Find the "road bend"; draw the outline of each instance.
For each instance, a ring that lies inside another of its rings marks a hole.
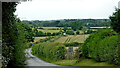
[[[29,66],[59,66],[51,63],[46,62],[35,56],[31,54],[32,50],[32,48],[28,48],[30,49],[26,49],[25,51],[27,59],[26,62],[28,67]]]

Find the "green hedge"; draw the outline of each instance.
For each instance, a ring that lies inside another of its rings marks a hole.
[[[97,61],[107,61],[108,63],[119,64],[120,64],[120,62],[118,56],[119,56],[118,51],[118,37],[115,32],[110,29],[104,29],[106,30],[102,30],[93,34],[91,34],[87,40],[86,39],[85,43],[82,48],[82,54],[86,57],[92,58],[96,60]]]
[[[66,34],[70,35],[74,35],[74,31],[72,30],[68,30],[67,29]]]
[[[57,43],[53,43],[45,42],[45,43],[34,45],[32,48],[32,53],[43,57],[51,61],[55,61],[65,59],[65,56],[66,50],[64,46],[64,45]]]
[[[65,43],[63,44],[67,47],[72,46],[78,46],[83,45],[83,43],[73,42],[69,43]]]

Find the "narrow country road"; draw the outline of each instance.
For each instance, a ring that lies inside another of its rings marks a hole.
[[[28,50],[27,48],[25,52],[26,52],[27,61],[25,62],[27,62],[27,66],[59,66],[51,63],[46,62],[35,56],[31,54],[32,51],[30,47]]]
[[[25,50],[27,61],[26,59],[27,66],[26,64],[27,68],[83,68],[81,67],[68,66],[61,66],[50,63],[46,62],[35,56],[31,54],[32,50],[32,48],[27,49]]]

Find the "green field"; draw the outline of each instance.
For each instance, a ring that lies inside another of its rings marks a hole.
[[[49,32],[52,33],[56,33],[60,31],[61,29],[63,32],[63,28],[65,27],[40,27],[44,29],[38,29],[36,30],[41,31],[45,33]],[[68,27],[68,29],[71,29],[71,27]],[[34,29],[33,27],[32,30]],[[38,28],[39,28],[39,27],[38,26]]]
[[[53,62],[55,64],[63,66],[114,66],[111,64],[109,64],[105,62],[97,62],[91,59],[82,59],[80,62],[76,63],[77,60],[64,60]]]
[[[48,30],[38,29],[38,31],[41,31],[45,33],[49,32],[52,33],[56,33],[60,31],[61,30]]]
[[[85,34],[87,35],[70,35],[64,36],[60,36],[60,38],[56,39],[56,37],[59,37],[57,36],[54,38],[50,40],[53,40],[55,39],[55,41],[53,42],[58,43],[56,42],[63,43],[68,43],[75,42],[84,43],[84,42],[89,36],[89,34]],[[34,43],[35,42],[36,42],[40,40],[40,39],[44,39],[48,37],[35,37]]]
[[[48,30],[55,30],[56,28],[56,30],[61,28],[62,29],[65,27],[42,27],[43,29]],[[70,29],[72,27],[67,27]]]
[[[63,66],[115,66],[112,64],[110,64],[106,62],[98,62],[92,59],[90,59],[86,58],[82,59],[78,62],[79,59],[73,58],[75,59],[69,60],[71,59],[66,59],[62,60],[52,61],[48,59],[47,60],[44,58],[39,57],[41,55],[38,55],[38,57],[46,61],[52,63]],[[90,34],[82,34],[83,31],[82,30],[78,30],[80,31],[80,35],[67,35],[65,36],[61,35],[53,36],[55,37],[48,39],[50,40],[48,40],[44,42],[54,43],[58,43],[56,42],[60,43],[64,43],[62,44],[67,43],[76,42],[80,43],[84,43],[84,41],[88,38]],[[41,27],[44,29],[38,29],[38,31],[41,31],[45,33],[46,32],[54,33],[55,32],[59,32],[60,31],[58,27]],[[39,41],[41,39],[47,40],[46,39],[50,37],[47,36],[45,37],[35,37],[35,42]],[[95,30],[96,32],[96,29],[92,29]],[[76,31],[73,32],[76,33]]]
[[[47,37],[35,37],[34,42],[37,42],[41,39],[45,39]]]
[[[72,35],[62,36],[58,39],[53,42],[66,43],[74,42],[85,43],[83,42],[87,39],[85,38],[88,38],[89,34],[85,34],[87,35]],[[60,31],[60,28],[63,29],[64,27],[41,27],[44,29],[38,29],[36,30],[41,31],[45,33],[49,32],[52,33],[56,33]],[[36,42],[40,40],[41,39],[45,39],[47,37],[35,37],[34,43],[35,42]],[[81,29],[80,32],[81,33],[82,33]],[[76,33],[76,31],[73,32]],[[67,27],[70,28],[72,27]],[[34,29],[34,28],[33,27],[33,29]],[[62,30],[62,31],[63,31],[64,30]]]
[[[75,42],[84,43],[84,41],[88,38],[89,34],[85,34],[87,35],[70,35],[61,37],[54,42],[58,42],[61,43],[66,43]]]

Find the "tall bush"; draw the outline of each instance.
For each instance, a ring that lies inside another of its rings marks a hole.
[[[120,64],[119,61],[120,63],[118,56],[118,44],[117,46],[118,42],[118,37],[114,31],[110,29],[106,29],[104,30],[100,30],[100,31],[90,35],[89,37],[85,42],[85,43],[82,48],[82,52],[83,56],[95,59],[97,61],[107,61],[108,63],[119,64]]]
[[[38,44],[32,47],[33,54],[36,54],[45,58],[51,61],[55,61],[65,59],[65,56],[66,50],[64,46],[65,45],[63,45],[59,43],[52,43],[46,42],[48,43],[44,42],[46,43]]]

